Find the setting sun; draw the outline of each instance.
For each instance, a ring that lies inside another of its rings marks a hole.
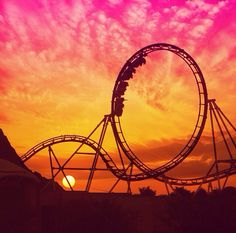
[[[64,187],[69,188],[71,187],[69,186],[73,187],[75,184],[75,178],[73,176],[69,175],[68,175],[62,179],[62,183]]]

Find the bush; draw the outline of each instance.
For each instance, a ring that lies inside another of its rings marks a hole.
[[[148,185],[147,187],[139,188],[140,195],[143,196],[155,196],[156,195],[156,191],[151,189]]]
[[[188,198],[192,196],[192,193],[188,190],[183,187],[176,187],[172,195],[178,197]]]

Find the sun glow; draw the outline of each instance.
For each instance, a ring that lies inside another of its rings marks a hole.
[[[236,2],[232,0],[212,1],[208,0],[198,1],[135,1],[131,0],[87,1],[66,0],[62,1],[38,0],[21,1],[17,0],[0,0],[0,92],[1,109],[0,114],[0,125],[19,155],[23,155],[31,148],[41,142],[59,135],[79,135],[87,137],[100,121],[104,114],[109,114],[112,93],[117,76],[128,58],[141,48],[150,44],[164,42],[178,46],[190,54],[198,64],[204,75],[210,98],[215,98],[226,116],[236,123],[235,109],[236,95],[235,69],[236,61],[235,27],[236,15]],[[188,141],[196,124],[199,104],[198,99],[198,87],[191,69],[175,54],[165,51],[148,54],[146,64],[137,68],[125,94],[124,110],[121,121],[122,129],[126,140],[132,150],[142,162],[147,163],[151,167],[160,166],[178,153]],[[202,158],[194,171],[192,167],[196,161],[186,162],[186,171],[181,168],[176,171],[175,176],[192,176],[204,173],[210,153],[211,131],[210,126],[206,125],[206,137],[202,137],[198,149],[193,151],[193,156]],[[48,159],[47,147],[27,162],[29,168],[39,172],[44,176],[50,177],[51,172]],[[67,159],[80,146],[76,141],[74,146],[71,142],[54,145],[52,149],[62,165]],[[104,141],[103,147],[115,161],[119,161],[114,133],[109,125]],[[112,183],[111,173],[98,173],[93,180],[93,185],[105,190],[108,186],[107,179]],[[74,158],[68,166],[73,167],[79,165],[86,168],[91,166],[93,156],[83,154]],[[77,174],[71,171],[67,174],[75,177],[74,189],[82,189],[89,172],[84,170]],[[67,181],[60,172],[56,179],[66,190],[70,189]],[[126,189],[126,183],[119,182],[118,190],[122,192]],[[92,148],[82,147],[82,152],[95,153]],[[100,135],[98,131],[92,139],[98,143]],[[138,182],[134,185],[138,193],[138,186],[149,186]],[[59,165],[53,159],[53,167]]]
[[[62,179],[62,183],[64,187],[69,188],[71,187],[69,186],[73,187],[75,184],[75,178],[73,176],[69,175],[68,175]]]

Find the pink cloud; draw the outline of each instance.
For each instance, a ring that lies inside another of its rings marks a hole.
[[[122,3],[124,1],[122,0],[108,0],[108,1],[110,4],[110,6],[116,6]]]

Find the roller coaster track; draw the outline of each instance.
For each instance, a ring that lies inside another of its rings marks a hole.
[[[176,166],[184,160],[191,152],[199,140],[201,135],[204,128],[207,117],[208,99],[207,94],[207,90],[204,78],[201,71],[199,67],[192,57],[182,49],[170,44],[162,43],[158,43],[147,46],[143,48],[134,54],[125,64],[121,70],[118,76],[114,87],[112,99],[112,107],[111,105],[112,112],[111,114],[113,118],[112,123],[113,130],[116,138],[119,144],[126,155],[141,171],[154,177],[164,173],[170,170]],[[144,59],[148,54],[157,51],[167,51],[171,52],[175,54],[184,60],[191,70],[195,79],[197,85],[199,100],[199,105],[197,121],[195,127],[191,136],[189,140],[182,150],[171,160],[162,166],[155,169],[150,168],[139,159],[131,149],[126,141],[121,127],[120,118],[115,112],[118,98],[120,100],[119,89],[122,83],[132,78],[136,68],[141,65],[137,62],[142,58]],[[127,78],[127,74],[130,70],[134,72],[129,72],[129,76]]]
[[[95,153],[99,153],[99,155],[102,159],[103,161],[106,165],[107,169],[111,171],[116,177],[122,180],[126,180],[136,181],[145,179],[149,178],[148,176],[143,173],[128,175],[124,169],[119,169],[114,162],[109,154],[102,148],[98,149],[99,147],[98,143],[91,139],[78,135],[60,135],[62,136],[57,136],[46,140],[38,144],[25,153],[21,158],[21,159],[24,163],[27,161],[36,154],[42,150],[56,144],[68,142],[76,142],[84,144],[92,148],[95,152]]]
[[[216,103],[214,99],[208,100],[207,89],[203,75],[199,67],[192,57],[182,49],[170,44],[162,43],[147,46],[141,49],[129,58],[121,70],[118,76],[114,86],[111,104],[111,114],[105,115],[103,119],[87,137],[76,135],[63,135],[51,138],[40,143],[33,147],[21,157],[22,161],[26,162],[43,149],[47,148],[53,155],[57,161],[57,159],[51,147],[56,144],[70,142],[78,142],[80,145],[72,155],[62,165],[58,163],[57,172],[53,173],[54,168],[51,163],[52,179],[54,179],[60,171],[64,174],[63,170],[67,168],[71,159],[79,153],[80,148],[84,145],[89,146],[93,151],[94,158],[92,167],[88,169],[90,173],[87,184],[86,191],[89,191],[99,156],[105,164],[107,170],[111,172],[118,180],[123,180],[129,182],[134,181],[138,181],[152,178],[170,185],[183,186],[201,185],[226,178],[236,173],[236,160],[233,155],[232,149],[227,141],[227,137],[236,150],[236,143],[234,138],[230,132],[231,129],[236,133],[236,129]],[[199,100],[197,120],[193,132],[185,146],[179,151],[175,157],[162,166],[152,169],[139,159],[132,150],[125,139],[120,120],[123,112],[123,104],[125,92],[129,82],[138,67],[146,63],[146,58],[148,54],[161,50],[168,51],[182,58],[192,72],[197,86]],[[205,126],[208,112],[210,113],[210,120],[212,132],[213,158],[213,163],[206,175],[194,178],[175,178],[167,176],[166,173],[178,165],[189,156],[199,141]],[[110,125],[112,129],[120,158],[122,163],[122,167],[118,166],[102,146],[108,125]],[[227,150],[228,158],[223,160],[218,158],[215,137],[215,125],[218,127],[225,146]],[[91,139],[91,135],[102,125],[101,135],[98,142]],[[129,162],[125,164],[120,151],[128,158]],[[228,168],[219,169],[219,164],[227,164]],[[49,153],[50,161],[52,155]]]

